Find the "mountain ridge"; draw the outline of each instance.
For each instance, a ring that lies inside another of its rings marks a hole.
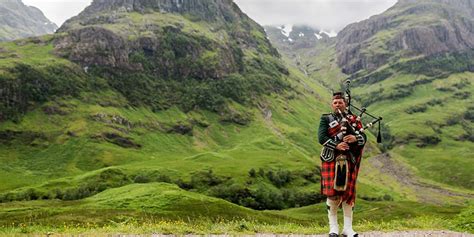
[[[44,14],[38,8],[31,6],[27,6],[20,0],[0,0],[0,41],[6,41],[33,36],[36,36],[53,33],[58,27],[44,16]]]
[[[338,63],[344,71],[350,74],[363,70],[370,72],[384,64],[392,62],[402,58],[410,58],[420,56],[427,57],[451,53],[465,52],[474,49],[474,21],[471,16],[473,11],[472,7],[473,1],[465,0],[457,2],[448,0],[444,1],[427,0],[423,1],[400,1],[382,14],[374,16],[366,20],[348,25],[338,35],[336,47],[338,55]],[[417,25],[409,25],[417,21]],[[469,11],[469,15],[462,14]]]

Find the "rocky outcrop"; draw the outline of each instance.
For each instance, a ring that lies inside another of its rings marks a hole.
[[[21,0],[0,0],[0,41],[6,41],[35,36],[53,33],[57,28],[57,26],[46,18],[42,12],[37,8],[24,5]]]
[[[384,13],[361,22],[349,25],[338,34],[336,47],[338,63],[345,73],[351,74],[363,69],[371,71],[389,62],[397,60],[402,57],[429,56],[447,53],[458,53],[474,49],[474,29],[473,10],[474,0],[424,0],[420,1],[408,0],[401,0],[393,7]]]
[[[93,66],[97,66],[150,73],[157,77],[164,78],[173,78],[218,79],[242,70],[243,50],[248,48],[259,50],[265,49],[274,56],[278,56],[277,52],[265,38],[255,38],[255,32],[265,36],[264,29],[245,15],[240,10],[231,0],[146,0],[142,1],[128,0],[96,0],[76,17],[67,21],[58,31],[64,33],[55,39],[55,50],[57,54],[81,65],[86,71]],[[196,29],[190,32],[185,30],[184,22],[179,24],[148,21],[138,22],[131,20],[131,12],[143,15],[165,18],[168,13],[183,14],[183,21],[205,21],[211,32],[220,32],[212,36],[206,35]],[[127,30],[120,30],[124,24]]]
[[[116,12],[132,12],[149,13],[154,11],[162,13],[177,13],[182,14],[187,13],[201,20],[212,21],[223,21],[232,22],[239,19],[244,15],[234,3],[232,0],[94,0],[91,5],[84,10],[81,14],[67,22],[61,27],[61,31],[63,31],[69,27],[70,23],[80,19],[82,24],[89,24],[93,21],[101,18],[100,14],[105,12],[107,13]],[[113,16],[107,19],[113,19]]]
[[[232,49],[229,45],[221,45],[211,41],[201,44],[195,42],[207,40],[181,32],[180,28],[168,27],[161,30],[165,34],[141,37],[135,40],[128,40],[118,33],[102,27],[92,26],[71,31],[66,35],[58,38],[55,42],[55,49],[57,54],[82,65],[86,71],[93,66],[99,66],[131,71],[143,71],[151,70],[154,76],[165,78],[195,78],[199,79],[214,78],[221,78],[238,70],[237,60],[234,55]],[[216,63],[214,64],[207,64],[206,60]],[[195,63],[195,68],[191,66]]]

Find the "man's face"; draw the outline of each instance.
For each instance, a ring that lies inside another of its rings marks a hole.
[[[345,111],[346,107],[346,105],[344,99],[333,99],[332,104],[332,108],[334,112],[338,112],[338,109],[343,112]]]

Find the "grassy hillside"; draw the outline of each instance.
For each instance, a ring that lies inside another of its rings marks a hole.
[[[159,180],[177,184],[183,188],[221,197],[239,204],[259,209],[274,208],[278,209],[317,202],[320,198],[317,194],[317,155],[320,148],[314,145],[315,125],[326,104],[321,98],[328,97],[328,93],[319,85],[314,83],[308,88],[305,81],[297,72],[289,74],[287,80],[291,82],[291,89],[282,94],[263,96],[254,102],[255,107],[243,105],[227,99],[228,110],[221,113],[199,109],[185,112],[178,106],[155,112],[145,106],[131,106],[122,94],[102,84],[100,90],[87,88],[105,82],[100,78],[92,78],[75,64],[55,56],[51,46],[51,37],[2,44],[5,54],[17,56],[2,58],[2,82],[5,87],[17,87],[16,82],[27,83],[25,90],[33,89],[20,100],[28,101],[21,110],[5,102],[5,110],[15,117],[0,124],[1,157],[2,161],[1,188],[3,201],[19,200],[52,199],[74,200],[84,198],[109,188],[137,182],[149,182]],[[40,90],[35,90],[34,84],[40,82],[46,85]],[[71,73],[67,80],[62,80],[65,73]],[[54,76],[59,66],[64,70]],[[236,195],[233,191],[243,191],[242,195]],[[252,169],[256,173],[249,178]],[[270,198],[274,193],[277,198]]]
[[[318,233],[325,232],[324,204],[314,205],[282,211],[257,211],[241,207],[222,200],[191,192],[185,191],[174,185],[163,183],[150,183],[148,184],[134,184],[105,191],[92,197],[77,201],[62,202],[58,201],[41,201],[17,202],[0,204],[2,208],[0,214],[0,233],[4,234],[23,233],[86,233],[90,234],[119,233],[148,233],[152,232],[167,233],[204,233],[261,233],[265,232],[280,233]],[[374,230],[432,229],[436,225],[436,229],[444,229],[448,228],[462,230],[462,223],[458,222],[460,210],[460,206],[444,206],[422,205],[412,202],[388,202],[370,203],[363,200],[356,208],[359,215],[356,225],[361,231]]]
[[[384,150],[390,150],[391,164],[381,164],[377,161],[369,162],[367,175],[372,181],[377,180],[384,185],[379,188],[395,190],[405,198],[416,197],[405,184],[397,185],[397,178],[389,177],[395,175],[380,173],[380,169],[386,167],[383,171],[387,171],[399,169],[406,170],[411,176],[423,179],[423,183],[440,187],[461,188],[472,195],[472,191],[473,169],[469,164],[473,157],[470,151],[474,149],[471,133],[473,126],[471,106],[473,88],[470,79],[474,75],[469,72],[428,76],[432,64],[419,65],[426,68],[425,73],[421,74],[393,71],[382,80],[376,80],[366,81],[371,76],[359,78],[353,81],[354,87],[352,91],[357,105],[367,107],[371,113],[379,115],[384,118],[383,128],[384,144],[380,147]],[[334,48],[334,44],[329,43],[325,45],[321,44],[310,50],[294,51],[290,52],[282,51],[288,58],[288,63],[296,66],[314,80],[323,83],[328,89],[341,90],[343,82],[350,77],[342,73],[335,61],[336,54]],[[368,182],[363,175],[360,182]],[[371,165],[380,165],[375,168]],[[377,174],[384,177],[379,178]]]
[[[149,233],[158,231],[163,233],[292,232],[304,233],[325,232],[325,210],[319,190],[319,154],[321,146],[316,143],[320,115],[329,111],[330,89],[337,89],[346,77],[336,65],[334,45],[329,41],[294,61],[289,57],[280,59],[259,28],[246,32],[256,24],[249,20],[244,26],[231,24],[213,28],[213,24],[187,16],[169,14],[169,25],[158,12],[124,13],[113,24],[102,18],[86,27],[69,22],[70,27],[60,34],[0,44],[0,137],[0,233],[45,233],[51,231],[62,233]],[[470,102],[470,73],[456,74],[447,79],[399,73],[391,75],[389,79],[353,89],[358,102],[368,106],[371,111],[385,117],[385,145],[377,146],[370,132],[358,185],[359,229],[364,230],[378,228],[384,229],[436,228],[473,231],[465,221],[472,209],[466,201],[472,197],[472,170],[465,160],[471,159],[471,147],[472,113],[457,103]],[[88,30],[105,36],[103,40],[121,38],[132,53],[125,56],[99,43],[89,51],[82,44],[71,43],[78,31],[88,36]],[[124,31],[125,23],[138,27],[158,22],[156,31]],[[155,49],[140,48],[155,36],[166,43]],[[449,171],[441,160],[433,161],[428,155],[450,159],[453,169]],[[432,116],[448,110],[458,116]],[[241,45],[232,45],[238,35]],[[414,101],[419,105],[413,110],[409,105]],[[422,102],[428,102],[432,107],[423,107]],[[383,106],[395,100],[397,105]]]
[[[57,97],[52,101],[36,104],[17,120],[6,121],[0,124],[1,136],[1,195],[5,212],[2,218],[5,233],[46,231],[52,230],[61,232],[84,231],[88,224],[100,232],[120,230],[144,233],[149,229],[138,227],[138,223],[148,223],[149,228],[163,228],[163,231],[179,232],[197,228],[202,233],[228,231],[275,231],[286,234],[288,230],[304,233],[325,232],[324,212],[303,208],[280,212],[254,211],[243,207],[257,209],[284,209],[315,204],[323,200],[319,193],[319,156],[320,146],[316,144],[316,131],[320,115],[328,110],[329,91],[314,80],[290,66],[289,81],[293,89],[282,95],[263,96],[255,108],[243,106],[234,102],[229,103],[235,114],[246,114],[251,120],[245,124],[238,124],[218,114],[203,110],[184,112],[177,107],[155,113],[148,108],[127,106],[127,99],[112,90],[83,94],[79,97]],[[382,220],[390,222],[383,229],[398,229],[407,222],[397,220],[397,216],[411,216],[411,228],[431,228],[436,225],[455,230],[457,225],[438,220],[439,207],[433,207],[432,212],[405,207],[401,200],[419,200],[413,187],[404,187],[401,181],[380,172],[372,162],[373,158],[365,161],[359,184],[359,200],[361,208],[375,205],[395,211],[393,215],[362,214],[360,228],[370,229]],[[458,195],[466,190],[455,190],[453,195],[440,195],[442,202],[462,203],[464,199]],[[204,221],[192,226],[185,219],[183,224],[170,224],[172,219],[179,221],[191,214]],[[380,153],[375,145],[369,143],[366,158]],[[224,219],[221,228],[208,222],[213,216]],[[63,219],[67,227],[51,227],[52,220]],[[43,58],[61,61],[45,49]],[[30,227],[23,227],[21,223],[31,223],[32,214],[38,221]],[[462,208],[458,206],[450,211],[452,216],[458,215]],[[307,211],[319,213],[319,218],[306,216]],[[242,224],[236,217],[245,218],[244,229],[239,229]],[[405,163],[405,156],[399,158],[398,152],[393,156]],[[28,57],[28,51],[20,47],[22,54]],[[10,212],[20,207],[26,211]],[[105,224],[111,219],[118,224]],[[164,182],[168,184],[156,185],[152,182]],[[149,215],[158,216],[149,222]],[[331,69],[319,72],[331,74]],[[220,210],[235,210],[223,214]],[[50,207],[60,205],[59,211]],[[169,210],[174,205],[182,208]],[[209,200],[201,204],[197,200]],[[65,61],[65,65],[76,66]],[[68,218],[74,214],[74,221]]]

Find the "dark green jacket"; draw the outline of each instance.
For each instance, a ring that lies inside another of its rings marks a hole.
[[[332,114],[322,114],[318,131],[318,140],[321,145],[323,145],[323,149],[321,153],[321,159],[324,161],[331,161],[333,160],[337,145],[342,142],[342,139],[338,139],[334,137],[330,137],[329,134],[330,123],[334,123],[336,116]],[[356,156],[358,156],[366,142],[367,138],[365,134],[362,132],[358,134],[353,134],[357,137],[357,142],[350,145],[350,151]]]

